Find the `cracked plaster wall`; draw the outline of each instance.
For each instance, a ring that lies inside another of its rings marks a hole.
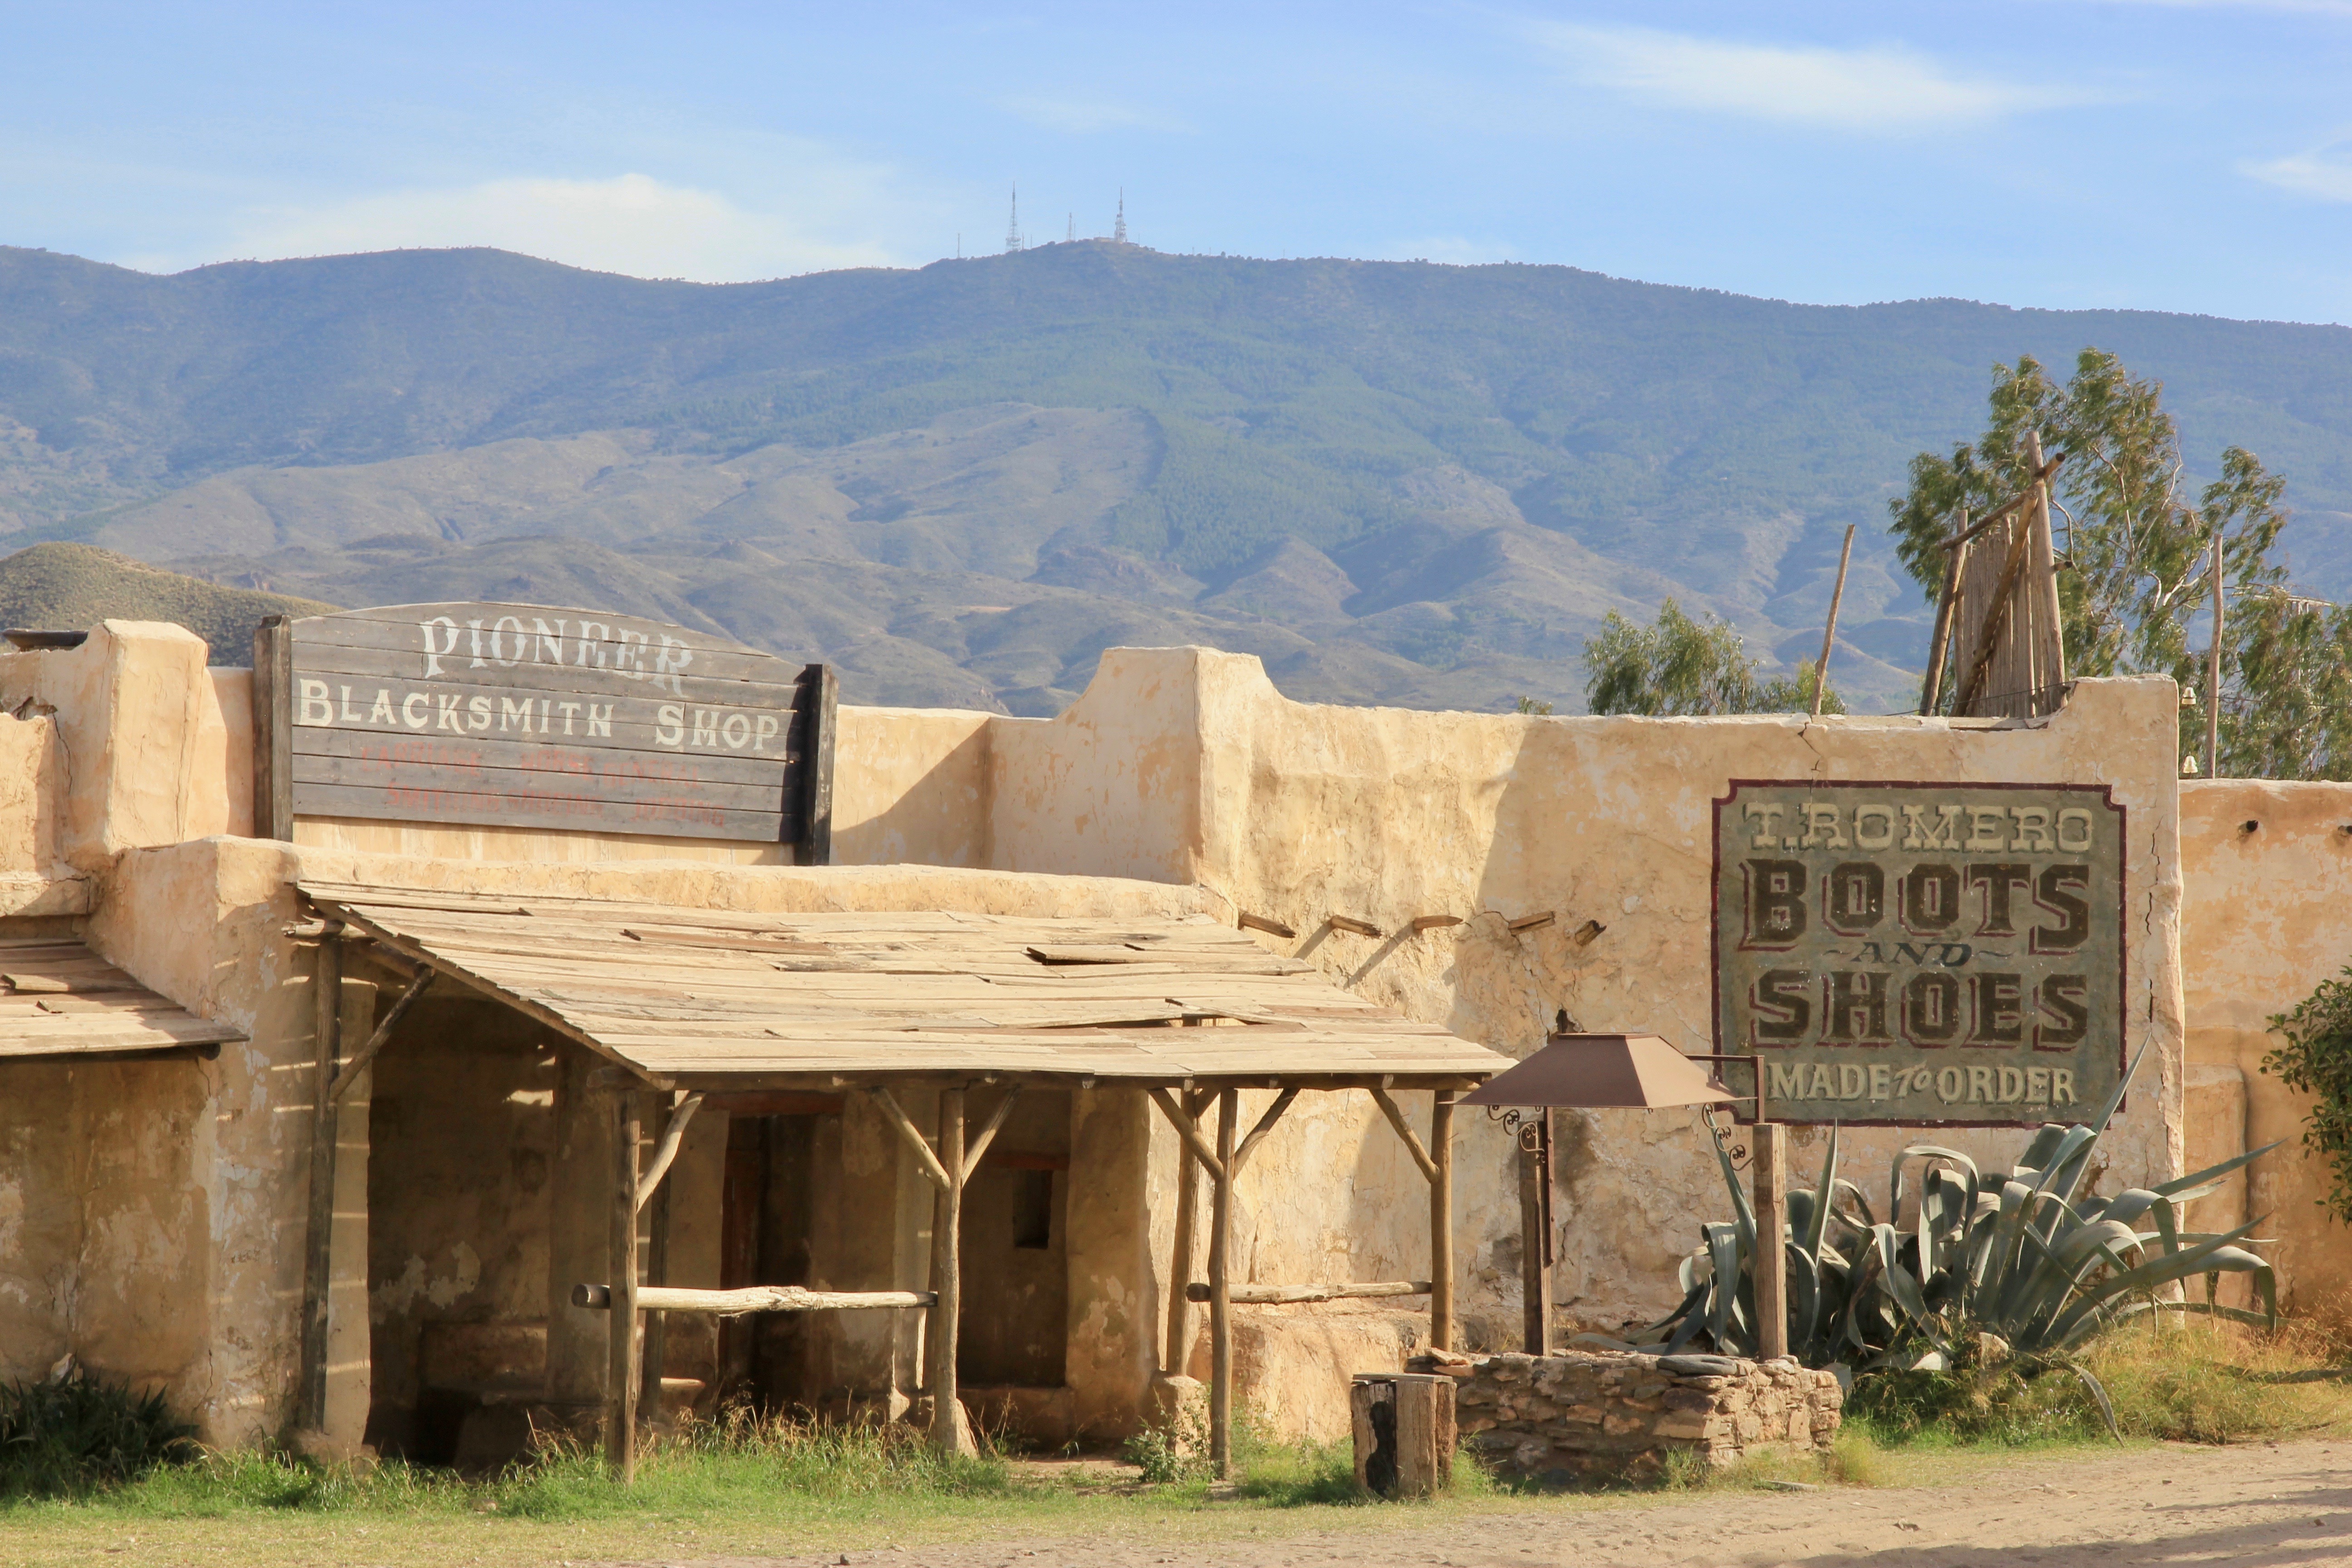
[[[2291,1010],[2352,962],[2352,784],[2185,780],[2180,787],[2182,860],[2188,885],[2181,926],[2190,1100],[2197,1136],[2185,1155],[2191,1169],[2274,1141],[2284,1144],[2200,1205],[2199,1221],[2232,1225],[2261,1216],[2279,1273],[2282,1304],[2340,1319],[2352,1310],[2352,1236],[2322,1205],[2330,1185],[2327,1165],[2300,1146],[2309,1099],[2261,1071],[2262,1057],[2284,1042],[2269,1030],[2268,1018]]]

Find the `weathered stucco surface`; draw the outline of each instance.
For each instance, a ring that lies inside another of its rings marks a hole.
[[[1199,881],[1233,906],[1283,921],[1300,934],[1268,946],[1308,959],[1349,988],[1516,1057],[1536,1047],[1560,1010],[1589,1030],[1653,1030],[1691,1053],[1710,1050],[1711,806],[1735,778],[2079,782],[2107,785],[2128,812],[2130,1047],[2153,1046],[2139,1085],[2105,1147],[2116,1180],[2158,1178],[2179,1168],[2182,1063],[2176,922],[2181,889],[2171,743],[2178,698],[2166,680],[2083,681],[2063,713],[2034,725],[1766,716],[1698,721],[1524,717],[1309,706],[1281,698],[1255,658],[1199,649],[1109,651],[1087,694],[1060,718],[998,729],[990,838],[996,865],[1024,870],[1090,869]],[[1425,1197],[1409,1158],[1361,1095],[1307,1096],[1243,1176],[1237,1210],[1239,1277],[1267,1283],[1426,1277]],[[1685,1112],[1563,1114],[1556,1288],[1567,1317],[1611,1325],[1671,1306],[1675,1263],[1727,1204],[1712,1155]],[[1480,1116],[1457,1118],[1457,1270],[1473,1344],[1516,1343],[1518,1308],[1516,1169],[1507,1139]],[[1875,1190],[1902,1132],[1862,1128],[1844,1138],[1849,1171]],[[2005,1163],[2022,1133],[1963,1130],[1942,1136],[1977,1156]],[[1332,913],[1367,921],[1389,934],[1371,939],[1333,930]],[[1414,935],[1416,915],[1455,915],[1463,924]],[[1803,1129],[1791,1139],[1802,1171],[1822,1135]],[[1551,923],[1514,934],[1509,921],[1548,911]],[[1157,1225],[1173,1210],[1165,1186],[1154,1194]],[[1425,1096],[1407,1110],[1425,1127]]]
[[[2284,1145],[2251,1166],[2251,1184],[2235,1180],[2200,1219],[2266,1217],[2259,1234],[2274,1237],[2283,1300],[2300,1310],[2342,1317],[2352,1311],[2352,1236],[2322,1205],[2329,1185],[2327,1166],[2300,1146],[2308,1099],[2260,1070],[2263,1056],[2284,1042],[2268,1031],[2269,1017],[2290,1011],[2352,962],[2352,784],[2209,780],[2181,784],[2181,846],[2188,890],[2180,927],[2194,1136],[2186,1158],[2197,1166],[2277,1141]]]
[[[201,1307],[141,1347],[220,1442],[278,1430],[292,1384],[310,1104],[311,953],[285,935],[299,874],[495,892],[625,898],[730,910],[957,909],[1029,914],[1253,913],[1289,924],[1296,939],[1260,939],[1372,998],[1516,1056],[1535,1047],[1560,1011],[1586,1028],[1654,1030],[1691,1052],[1710,1049],[1710,813],[1733,779],[2036,781],[2106,784],[2129,813],[2130,1046],[2153,1049],[2107,1150],[2110,1182],[2146,1181],[2179,1170],[2186,1123],[2226,1125],[2232,1091],[2262,1120],[2243,1035],[2344,961],[2304,910],[2346,908],[2331,805],[2313,795],[2290,860],[2287,805],[2211,809],[2265,820],[2252,845],[2193,831],[2191,875],[2210,879],[2216,919],[2195,934],[2201,1027],[2240,1032],[2200,1051],[2185,1107],[2179,921],[2183,873],[2169,682],[2087,680],[2048,722],[1992,726],[1907,719],[1565,719],[1308,707],[1281,699],[1254,659],[1198,649],[1111,650],[1084,698],[1056,720],[845,709],[838,744],[835,845],[835,868],[730,864],[772,849],[384,825],[304,823],[296,846],[224,837],[249,816],[249,689],[202,666],[202,645],[178,630],[110,622],[72,652],[0,656],[0,700],[48,702],[57,717],[1,721],[0,868],[62,863],[99,895],[89,940],[173,1001],[251,1032],[211,1064],[145,1063],[102,1103],[62,1077],[15,1097],[0,1118],[0,1229],[30,1238],[0,1295],[31,1344],[66,1343],[84,1330],[29,1282],[122,1258],[125,1298],[187,1281]],[[1106,1436],[1134,1417],[1162,1351],[1175,1164],[1172,1135],[1131,1093],[1081,1094],[1073,1110],[1068,1370],[1076,1424]],[[1306,1094],[1244,1173],[1235,1209],[1236,1278],[1261,1284],[1427,1277],[1426,1188],[1400,1142],[1359,1092]],[[1565,1318],[1609,1326],[1669,1305],[1675,1262],[1727,1202],[1709,1151],[1686,1113],[1589,1112],[1561,1118],[1558,1289]],[[854,1103],[823,1134],[847,1197],[811,1222],[819,1283],[920,1283],[929,1193],[872,1110]],[[1396,1366],[1424,1329],[1412,1312],[1276,1308],[1249,1313],[1244,1390],[1297,1429],[1320,1429],[1343,1400],[1345,1373]],[[475,1265],[407,1220],[374,1237],[378,1313],[421,1271],[395,1318],[421,1335],[416,1302],[541,1316],[520,1223],[453,1189]],[[1515,1156],[1500,1129],[1468,1112],[1456,1119],[1456,1276],[1468,1349],[1517,1344],[1518,1272]],[[837,1386],[905,1391],[919,1361],[916,1314],[845,1316],[811,1365]],[[100,1181],[42,1142],[97,1109],[124,1116],[139,1169]],[[501,1180],[522,1185],[542,1086],[527,1073],[506,1085]],[[1876,1191],[1898,1131],[1850,1133],[1848,1173]],[[2022,1134],[1993,1130],[1943,1137],[1998,1164]],[[388,1056],[376,1083],[396,1118],[401,1068]],[[165,1187],[180,1194],[171,1225],[89,1215],[160,1214]],[[1810,1129],[1793,1138],[1801,1174],[1822,1142]],[[1332,914],[1372,922],[1380,938],[1336,931]],[[1411,1094],[1404,1111],[1425,1129],[1428,1097]],[[1423,914],[1462,922],[1414,934]],[[1245,1123],[1271,1095],[1244,1094]]]

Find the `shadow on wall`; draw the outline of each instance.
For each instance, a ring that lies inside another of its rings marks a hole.
[[[948,867],[987,868],[992,858],[991,782],[994,715],[977,713],[843,709],[835,769],[834,863],[844,865],[922,864]]]

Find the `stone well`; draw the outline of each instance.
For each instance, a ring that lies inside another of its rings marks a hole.
[[[1690,1452],[1718,1468],[1760,1451],[1806,1452],[1828,1446],[1842,1422],[1843,1394],[1832,1373],[1806,1370],[1791,1358],[1762,1362],[1720,1356],[1581,1352],[1542,1357],[1509,1353],[1476,1360],[1459,1371],[1458,1425],[1464,1445],[1512,1477],[1555,1481],[1643,1477],[1659,1471],[1670,1452]]]

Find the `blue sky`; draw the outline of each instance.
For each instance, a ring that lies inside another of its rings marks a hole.
[[[861,264],[908,265],[1003,245],[1011,183],[1031,240],[1107,233],[1122,186],[1135,239],[1171,251],[1568,263],[1622,276],[1823,303],[1948,295],[2022,305],[2129,307],[2352,323],[2352,0],[2243,5],[2092,0],[1958,5],[40,5],[4,0],[0,22],[0,238],[164,271],[225,259],[478,242],[633,274],[728,281]]]

